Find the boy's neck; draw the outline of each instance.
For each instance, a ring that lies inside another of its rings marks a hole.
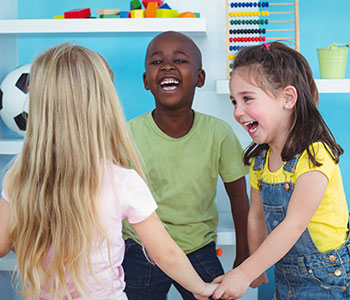
[[[193,125],[194,119],[194,112],[192,109],[184,111],[174,113],[170,112],[164,112],[156,108],[152,113],[152,116],[156,124],[164,133],[173,138],[179,138],[185,136],[191,129]]]

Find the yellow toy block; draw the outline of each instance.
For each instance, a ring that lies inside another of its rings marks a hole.
[[[158,2],[149,2],[145,11],[145,18],[155,18],[156,16],[156,11],[158,8]]]
[[[53,19],[65,19],[64,15],[57,15],[53,17],[55,18]]]
[[[177,18],[178,16],[178,12],[177,10],[165,9],[157,9],[156,12],[156,18]]]
[[[134,9],[136,10],[131,10],[131,18],[144,18],[145,12],[145,10],[141,9]]]

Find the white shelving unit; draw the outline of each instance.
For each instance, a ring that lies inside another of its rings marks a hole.
[[[315,79],[316,83],[319,93],[350,93],[350,79]],[[217,80],[216,83],[216,93],[219,94],[229,94],[229,81],[227,80]]]
[[[115,33],[124,35],[137,34],[154,33],[171,30],[179,31],[192,36],[206,36],[206,20],[202,18],[149,18],[139,19],[135,18],[129,19],[100,19],[28,19],[6,20],[0,20],[0,34],[32,34],[55,33],[62,33],[66,34],[73,33]]]

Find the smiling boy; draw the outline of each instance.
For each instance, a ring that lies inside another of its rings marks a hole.
[[[245,176],[248,172],[242,161],[242,148],[231,127],[223,121],[211,116],[195,112],[192,107],[196,87],[203,87],[205,80],[205,73],[202,67],[201,52],[194,42],[187,36],[177,32],[165,32],[158,35],[152,40],[147,48],[143,78],[145,88],[153,94],[156,106],[154,110],[130,121],[129,126],[134,141],[143,159],[145,172],[155,199],[158,205],[157,213],[172,237],[187,255],[196,270],[205,282],[210,282],[224,272],[216,254],[215,245],[218,214],[215,196],[218,174],[222,179],[231,203],[232,213],[235,225],[237,243],[235,266],[239,264],[248,256],[247,229],[248,200],[246,190]],[[165,275],[157,266],[150,263],[144,255],[142,247],[136,236],[130,232],[129,224],[125,224],[124,237],[126,241],[126,248],[123,266],[125,272],[126,288],[125,292],[130,300],[141,299],[164,300],[171,285],[174,284],[184,299],[195,299],[192,294]]]

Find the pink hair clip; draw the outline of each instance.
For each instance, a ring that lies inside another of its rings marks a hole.
[[[269,44],[267,43],[263,43],[263,45],[267,48],[265,49],[269,50]]]

